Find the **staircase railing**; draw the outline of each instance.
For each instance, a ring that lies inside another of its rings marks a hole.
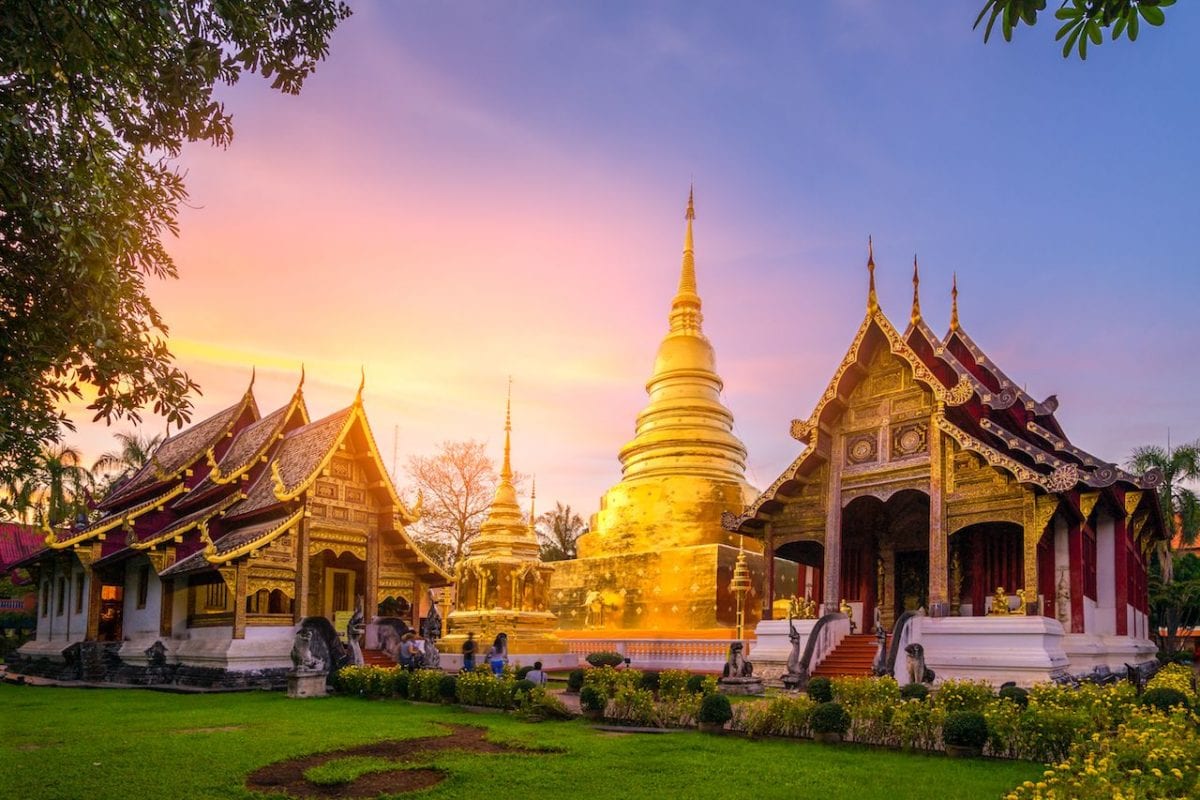
[[[841,642],[850,632],[850,620],[846,615],[839,612],[824,614],[817,622],[808,638],[803,656],[800,660],[798,689],[806,687],[812,672]]]
[[[911,642],[911,631],[909,624],[913,619],[924,615],[913,611],[905,611],[897,620],[893,628],[891,644],[886,661],[885,675],[895,676],[895,666],[899,652]]]

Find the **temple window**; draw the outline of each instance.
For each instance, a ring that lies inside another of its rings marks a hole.
[[[76,574],[76,587],[75,610],[75,614],[81,614],[83,611],[85,587],[85,574],[81,572]]]
[[[267,604],[267,613],[272,614],[293,614],[293,609],[292,600],[281,590],[276,589],[270,592]]]
[[[226,609],[228,604],[228,592],[225,582],[220,582],[206,585],[204,608],[209,611],[222,611]]]
[[[57,590],[56,615],[59,616],[63,615],[65,608],[66,586],[66,579],[62,577],[58,578]]]
[[[146,608],[148,599],[149,577],[149,565],[144,565],[139,568],[138,576],[136,600],[136,608],[141,609]]]
[[[42,601],[42,616],[45,617],[49,615],[50,602],[51,584],[50,580],[48,580],[43,584]]]

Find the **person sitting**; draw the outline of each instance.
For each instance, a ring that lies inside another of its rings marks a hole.
[[[535,661],[532,669],[526,674],[525,679],[530,681],[536,685],[543,686],[547,683],[547,676],[543,669],[543,663],[540,661]]]
[[[413,644],[414,635],[410,632],[406,632],[402,637],[399,649],[399,663],[402,669],[412,671],[415,667],[414,642]]]

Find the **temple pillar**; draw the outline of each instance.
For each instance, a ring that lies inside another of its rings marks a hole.
[[[1115,520],[1106,508],[1097,511],[1095,524],[1097,569],[1096,596],[1097,607],[1096,622],[1096,633],[1105,634],[1116,634],[1115,622],[1116,618],[1115,554],[1118,550],[1115,534]]]
[[[98,572],[93,567],[94,562],[100,558],[101,542],[95,540],[88,549],[80,553],[80,560],[87,575],[88,591],[88,598],[87,619],[85,637],[86,641],[97,641],[99,637],[99,629],[102,589],[102,582]]]
[[[412,620],[411,627],[415,630],[420,631],[421,604],[422,598],[425,592],[424,584],[418,578],[414,576],[413,591],[414,596],[411,603]]]
[[[310,557],[309,553],[310,541],[309,523],[307,517],[300,520],[296,552],[297,561],[295,583],[295,594],[293,606],[293,621],[297,624],[308,615],[308,600],[310,588]]]
[[[828,494],[826,500],[827,513],[826,517],[824,563],[825,606],[824,613],[830,613],[838,611],[840,603],[841,546],[842,536],[841,455],[843,446],[840,435],[835,441],[829,466]]]
[[[1082,524],[1074,519],[1070,524],[1067,534],[1069,573],[1070,611],[1070,633],[1084,633],[1084,610],[1083,537]]]
[[[365,579],[363,608],[365,621],[369,622],[377,616],[380,554],[380,533],[373,531],[368,531],[366,539],[366,556]]]
[[[1115,596],[1115,633],[1121,636],[1128,635],[1128,608],[1130,592],[1129,557],[1129,540],[1126,516],[1119,513],[1114,521],[1113,581]]]
[[[1057,510],[1059,503],[1058,497],[1051,495],[1038,496],[1030,492],[1026,494],[1023,506],[1023,533],[1022,566],[1024,590],[1029,598],[1022,612],[1029,616],[1038,615],[1037,595],[1041,586],[1039,579],[1039,546],[1047,527]]]
[[[948,567],[947,555],[948,549],[948,539],[944,526],[945,513],[943,491],[945,469],[943,439],[937,420],[936,410],[928,426],[932,434],[929,442],[931,471],[929,489],[929,569],[928,601],[930,614],[936,617],[947,616],[949,612]]]
[[[244,639],[246,630],[246,601],[247,583],[249,567],[246,559],[242,558],[237,561],[234,574],[235,576],[233,590],[233,620],[232,639]]]
[[[165,638],[170,638],[172,634],[172,625],[174,613],[173,603],[174,599],[174,579],[161,579],[160,596],[160,611],[159,636]]]
[[[771,524],[767,523],[765,532],[764,541],[765,574],[764,579],[765,585],[761,594],[764,599],[763,602],[762,619],[769,620],[773,619],[773,605],[775,598],[775,574],[773,530]],[[802,594],[802,588],[798,587],[798,594]]]

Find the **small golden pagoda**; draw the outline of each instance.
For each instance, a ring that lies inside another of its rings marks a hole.
[[[619,451],[623,478],[602,497],[599,511],[591,519],[590,531],[579,539],[577,560],[557,563],[551,588],[551,608],[558,616],[560,628],[568,638],[578,638],[578,632],[653,631],[656,638],[720,637],[731,634],[736,625],[737,603],[729,588],[738,553],[737,538],[722,527],[722,514],[738,515],[758,494],[744,479],[746,448],[733,432],[733,415],[719,397],[724,384],[716,371],[714,348],[702,331],[701,299],[697,291],[693,240],[694,196],[689,194],[680,281],[669,312],[669,331],[659,346],[652,375],[646,385],[650,401],[638,416],[635,437]],[[746,625],[751,629],[760,616],[763,565],[760,542],[747,541],[749,569],[754,578],[746,598]]]
[[[567,655],[566,645],[553,634],[558,621],[549,609],[548,596],[550,578],[554,568],[541,560],[539,544],[534,529],[534,513],[532,508],[527,522],[518,505],[510,458],[511,422],[511,386],[506,410],[504,454],[499,483],[488,515],[467,556],[455,567],[456,607],[447,617],[447,635],[438,643],[454,665],[469,632],[476,634],[478,663],[499,632],[507,633],[510,661],[528,665],[539,659],[550,669],[575,664],[575,658]]]

